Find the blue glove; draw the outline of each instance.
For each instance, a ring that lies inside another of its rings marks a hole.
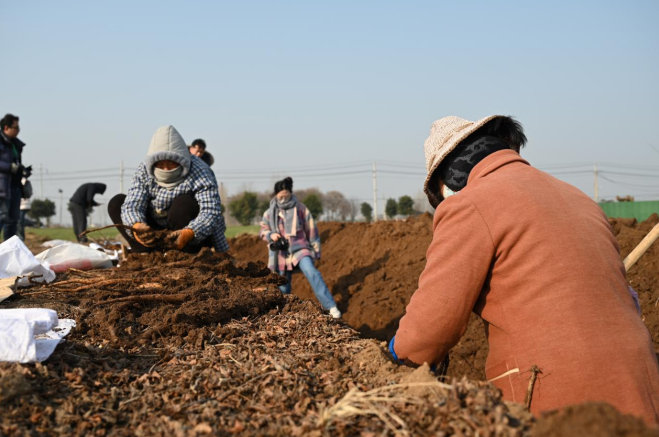
[[[430,370],[434,373],[436,373],[439,367],[441,374],[444,375],[448,369],[449,363],[449,356],[447,355],[443,362],[439,366],[436,364],[430,366]],[[388,348],[395,362],[399,364],[403,364],[403,361],[399,359],[394,349],[395,336],[390,340]]]
[[[394,350],[395,334],[394,337],[390,340],[389,345],[389,351],[391,354],[393,358],[396,363],[402,364],[402,362],[398,357]]]

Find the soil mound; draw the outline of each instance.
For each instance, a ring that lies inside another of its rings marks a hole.
[[[164,345],[156,349],[127,350],[98,346],[104,342],[102,336],[88,336],[84,344],[75,338],[58,349],[46,363],[26,366],[0,364],[0,381],[11,375],[0,421],[0,435],[179,435],[183,436],[239,434],[244,435],[318,436],[325,435],[477,435],[528,436],[533,422],[529,415],[515,416],[501,399],[501,393],[489,384],[464,380],[441,383],[424,369],[414,370],[391,363],[380,344],[374,340],[359,339],[357,332],[321,313],[314,303],[286,296],[286,304],[279,313],[237,320],[215,327],[213,336],[200,348],[187,341],[179,347]],[[422,384],[428,393],[415,394],[408,391],[413,383]],[[31,387],[29,394],[20,387]]]
[[[538,421],[532,433],[532,437],[594,436],[609,437],[656,437],[659,432],[648,428],[641,419],[628,415],[622,414],[609,404],[601,403],[587,403],[569,406],[561,410],[551,412],[542,416]]]
[[[627,273],[627,277],[630,284],[638,293],[644,321],[649,330],[652,337],[655,349],[659,350],[659,313],[658,309],[659,299],[659,242],[655,242],[631,269]],[[609,219],[618,242],[623,259],[633,250],[659,221],[659,215],[654,214],[644,221],[638,222],[634,219]]]
[[[284,304],[284,300],[277,287],[286,281],[281,276],[271,273],[264,264],[249,262],[237,267],[228,256],[205,249],[195,256],[176,251],[162,253],[132,254],[119,268],[106,271],[83,272],[72,269],[47,286],[33,288],[23,292],[10,302],[12,307],[43,305],[45,300],[57,303],[56,311],[71,315],[79,321],[78,332],[92,337],[107,338],[108,342],[116,346],[153,345],[169,342],[180,343],[185,341],[199,344],[210,335],[207,325],[227,322],[232,319],[262,314]]]
[[[530,436],[535,420],[518,405],[502,402],[501,392],[489,383],[452,378],[441,382],[424,367],[415,369],[391,363],[385,343],[359,337],[358,332],[321,311],[316,303],[281,294],[276,287],[282,283],[281,277],[270,273],[262,262],[237,264],[227,256],[203,250],[197,257],[176,252],[132,256],[117,269],[86,272],[70,270],[52,284],[31,288],[1,303],[2,307],[39,306],[57,309],[60,317],[75,316],[79,326],[44,364],[0,364],[0,435],[102,435],[125,436],[278,435],[284,436],[453,435]],[[647,428],[602,410],[616,429],[644,437]],[[545,417],[550,430],[573,418],[569,415]],[[609,435],[607,430],[573,426],[577,429],[594,430],[589,435]]]
[[[322,244],[322,258],[319,268],[327,284],[334,296],[346,322],[361,333],[363,337],[388,340],[395,334],[398,324],[412,295],[417,288],[419,276],[425,266],[427,249],[432,239],[432,216],[426,213],[414,218],[398,221],[382,221],[374,223],[344,223],[324,222],[319,224]],[[448,372],[450,376],[485,379],[484,370],[488,349],[482,321],[473,314],[468,329],[458,345],[451,352],[451,362]],[[230,240],[231,254],[241,261],[257,260],[267,262],[267,244],[254,235],[242,235]],[[314,299],[314,294],[303,274],[294,274],[292,282],[292,292],[304,299]]]

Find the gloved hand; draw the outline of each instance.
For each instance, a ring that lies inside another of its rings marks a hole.
[[[16,163],[11,163],[10,168],[10,170],[12,174],[16,174],[20,171],[22,166]]]
[[[450,360],[448,354],[443,361],[439,365],[435,364],[430,366],[430,370],[438,376],[446,375],[449,366]],[[394,360],[398,364],[403,364],[403,361],[399,359],[394,349],[395,335],[394,336],[389,343],[389,350]]]
[[[400,360],[395,352],[394,348],[395,338],[395,334],[390,341],[389,344],[389,351],[391,354],[394,360],[397,364],[402,364],[404,363]]]
[[[167,236],[167,240],[174,241],[174,245],[176,249],[181,250],[195,237],[193,229],[185,228],[184,229],[178,230],[171,233]]]
[[[155,235],[152,229],[147,225],[143,223],[138,222],[133,225],[134,230],[133,234],[136,240],[141,244],[146,247],[153,247],[155,244]]]

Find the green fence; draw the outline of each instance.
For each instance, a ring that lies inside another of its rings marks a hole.
[[[605,202],[599,204],[602,208],[608,217],[629,218],[635,218],[639,221],[642,221],[646,219],[654,213],[659,213],[659,201],[638,201],[636,202]]]

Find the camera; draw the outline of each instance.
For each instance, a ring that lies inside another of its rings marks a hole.
[[[289,248],[289,244],[287,240],[283,238],[281,238],[276,241],[271,242],[269,246],[270,250],[277,251],[284,251],[288,249]]]

